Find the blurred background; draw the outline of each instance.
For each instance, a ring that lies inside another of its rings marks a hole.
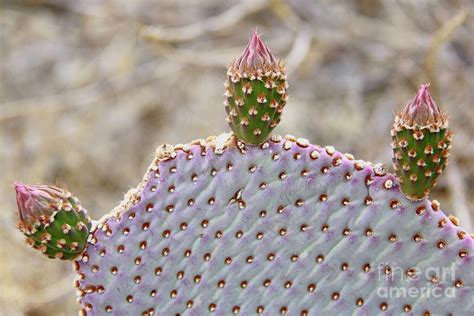
[[[390,130],[395,112],[414,96],[419,84],[431,81],[431,91],[439,105],[449,113],[455,137],[449,166],[432,196],[439,200],[446,213],[458,216],[463,226],[472,233],[474,224],[474,78],[473,7],[467,1],[405,0],[353,0],[349,1],[277,0],[224,1],[220,0],[107,1],[103,0],[35,0],[23,1],[3,0],[0,12],[1,36],[0,135],[0,315],[76,315],[78,308],[72,286],[71,264],[46,259],[24,245],[22,235],[15,229],[16,207],[12,182],[17,179],[27,183],[62,183],[80,199],[95,219],[113,208],[127,190],[139,182],[153,156],[155,146],[161,143],[180,143],[228,131],[223,104],[223,84],[226,66],[240,54],[255,26],[276,56],[286,60],[289,75],[290,97],[282,122],[274,132],[299,136],[321,145],[333,145],[342,152],[351,152],[359,159],[385,163],[391,168]]]

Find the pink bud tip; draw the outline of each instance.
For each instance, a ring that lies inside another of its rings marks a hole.
[[[419,89],[413,100],[408,103],[403,109],[401,114],[404,120],[410,125],[417,125],[421,127],[426,126],[433,124],[444,124],[446,119],[445,115],[440,109],[431,96],[428,89],[429,87],[429,83],[425,84],[422,84]]]
[[[252,68],[256,68],[263,65],[276,65],[277,61],[269,49],[261,39],[259,35],[256,30],[255,30],[249,42],[245,48],[241,56],[235,61],[234,65],[237,69],[242,70]]]
[[[26,185],[20,182],[17,182],[13,184],[16,191],[16,197],[20,220],[19,225],[20,229],[30,233],[33,232],[36,226],[43,223],[48,223],[54,212],[60,208],[63,201],[68,197],[68,193],[65,191],[56,187],[47,185]]]

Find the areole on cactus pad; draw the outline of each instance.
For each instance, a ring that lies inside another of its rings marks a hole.
[[[74,259],[75,281],[81,315],[373,315],[466,315],[474,309],[473,290],[474,282],[473,237],[460,227],[457,218],[443,214],[438,202],[425,197],[433,185],[435,177],[421,178],[429,170],[444,169],[444,161],[450,140],[446,117],[435,104],[424,85],[396,119],[393,135],[394,161],[398,177],[388,173],[382,164],[373,165],[337,151],[331,146],[321,147],[291,136],[268,135],[278,122],[286,99],[286,79],[283,68],[255,32],[245,50],[229,69],[226,89],[228,120],[234,132],[174,146],[164,145],[158,147],[155,157],[139,185],[127,193],[122,203],[98,221],[91,223],[77,200],[64,190],[50,186],[16,184],[21,230],[33,246],[51,257]],[[78,237],[80,242],[75,253],[63,253]],[[428,146],[433,146],[433,152],[425,152]]]

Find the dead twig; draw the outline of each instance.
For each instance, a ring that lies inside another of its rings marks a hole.
[[[428,82],[430,82],[430,89],[432,93],[435,97],[438,96],[438,88],[436,76],[435,74],[436,70],[436,60],[440,47],[450,39],[453,34],[464,22],[468,14],[468,10],[464,7],[460,12],[450,19],[445,22],[441,27],[435,34],[432,39],[429,49],[423,64],[423,68]],[[418,82],[424,81],[426,80],[418,80]]]
[[[75,289],[71,286],[72,282],[72,278],[71,275],[67,275],[67,276],[60,280],[54,283],[50,286],[43,289],[36,294],[28,304],[27,307],[29,310],[33,310],[45,305],[49,304],[61,298],[71,294]]]
[[[313,38],[312,33],[308,29],[304,29],[298,33],[293,43],[293,45],[286,59],[287,63],[286,62],[286,67],[289,74],[295,71],[302,63],[309,52],[311,47],[311,43]]]
[[[296,12],[293,9],[287,2],[286,0],[271,0],[271,5],[270,7],[274,14],[282,20],[290,29],[294,31],[298,31],[303,23]]]
[[[268,0],[249,0],[241,3],[218,15],[205,20],[194,23],[186,26],[174,28],[166,28],[159,26],[144,26],[141,31],[141,36],[151,41],[168,42],[176,42],[189,41],[209,32],[215,32],[235,25],[248,15],[253,14],[265,8],[269,4]]]
[[[221,68],[225,67],[227,63],[231,61],[241,49],[240,47],[231,49],[219,49],[211,51],[207,50],[203,53],[198,52],[188,49],[181,49],[175,48],[169,45],[156,45],[153,47],[157,55],[161,55],[172,61],[182,64],[191,65],[201,67],[214,67]]]
[[[101,92],[102,85],[99,81],[86,86],[43,97],[11,101],[2,103],[0,109],[0,122],[20,117],[31,115],[49,114],[69,108],[96,105],[101,103],[99,102],[112,96]],[[163,67],[161,72],[154,72],[153,70],[157,62],[151,61],[138,66],[130,72],[112,77],[108,79],[108,83],[114,86],[123,87],[119,89],[125,92],[131,87],[127,82],[132,78],[136,79],[132,85],[137,86],[143,83],[165,77],[171,73],[174,73],[180,67],[170,65],[167,67]]]
[[[466,185],[458,165],[454,158],[456,157],[451,157],[449,166],[447,169],[447,180],[449,184],[449,191],[453,207],[456,211],[456,215],[459,219],[463,227],[469,231],[472,231],[472,220],[470,212],[466,195]]]

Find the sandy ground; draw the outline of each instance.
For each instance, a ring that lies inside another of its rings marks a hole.
[[[114,207],[126,191],[140,180],[157,145],[161,143],[180,143],[227,131],[223,102],[223,83],[226,65],[239,54],[255,25],[276,55],[286,60],[289,73],[290,97],[282,122],[275,132],[281,134],[292,134],[322,145],[333,145],[340,151],[352,153],[359,159],[385,163],[391,168],[390,130],[394,113],[412,97],[421,83],[431,81],[431,90],[439,105],[449,113],[455,137],[449,166],[432,195],[447,213],[457,215],[464,227],[472,232],[474,213],[474,117],[473,104],[474,78],[473,8],[462,1],[395,1],[359,0],[334,2],[305,0],[201,1],[168,0],[154,1],[66,1],[40,0],[20,1],[6,0],[0,12],[1,31],[0,135],[0,244],[0,315],[73,315],[77,312],[70,264],[46,259],[23,245],[23,236],[15,230],[16,209],[12,184],[16,179],[29,183],[61,183],[77,195],[93,217],[97,218]]]

